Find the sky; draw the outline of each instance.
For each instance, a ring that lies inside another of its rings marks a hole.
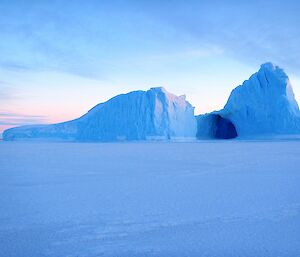
[[[0,134],[7,128],[21,125],[60,122],[79,117],[95,105],[121,93],[137,90],[146,90],[152,87],[163,86],[170,92],[179,95],[185,94],[195,109],[196,115],[223,108],[232,89],[241,84],[260,68],[261,64],[270,61],[282,67],[290,77],[297,100],[300,101],[300,35],[299,31],[300,17],[300,3],[291,0],[281,1],[219,1],[165,0],[137,1],[55,0],[0,0]]]

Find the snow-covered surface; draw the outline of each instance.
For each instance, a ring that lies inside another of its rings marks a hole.
[[[195,256],[224,257],[291,257],[300,256],[300,141],[232,141],[210,141],[195,143],[57,143],[0,142],[0,255],[7,257],[39,257],[43,256],[60,257],[94,257],[98,256],[121,257],[162,256],[191,257]]]
[[[83,141],[108,141],[131,140],[164,139],[168,139],[195,138],[196,132],[196,120],[194,116],[194,108],[185,100],[185,96],[176,96],[168,92],[163,87],[159,87],[144,91],[136,91],[125,94],[119,95],[104,103],[99,104],[93,108],[86,114],[80,118],[72,121],[50,125],[26,126],[9,129],[3,133],[4,140],[23,140],[30,139]]]
[[[216,114],[231,121],[234,125],[237,131],[238,136],[243,137],[256,137],[259,135],[282,134],[300,134],[300,114],[298,105],[295,99],[291,84],[288,77],[282,69],[271,63],[266,63],[261,66],[259,71],[253,75],[241,85],[237,87],[232,91],[224,109],[208,114],[198,116],[198,137],[213,137],[215,124],[215,120]]]

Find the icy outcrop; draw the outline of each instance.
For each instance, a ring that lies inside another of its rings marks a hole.
[[[3,135],[4,140],[43,139],[47,140],[52,139],[58,140],[99,141],[134,140],[161,139],[195,138],[197,127],[194,113],[194,109],[189,102],[185,101],[185,96],[176,96],[168,92],[163,88],[152,88],[147,91],[136,91],[125,94],[119,95],[111,99],[92,108],[89,112],[78,119],[62,123],[50,125],[24,126],[6,130]]]
[[[261,66],[258,72],[253,75],[241,85],[235,88],[232,92],[223,110],[213,112],[209,114],[201,115],[197,117],[198,128],[197,135],[198,138],[233,138],[237,136],[242,137],[250,137],[262,135],[295,134],[300,134],[300,114],[298,105],[295,99],[293,91],[288,77],[282,69],[271,63],[266,63]]]
[[[222,110],[203,115],[197,116],[197,123],[194,114],[194,108],[185,100],[185,96],[176,96],[161,88],[153,88],[147,91],[137,91],[117,96],[104,103],[97,105],[86,114],[75,120],[57,124],[49,125],[25,126],[6,130],[3,134],[3,140],[20,140],[29,139],[85,141],[109,141],[126,140],[173,139],[202,138],[220,138],[225,139],[239,137],[257,138],[263,136],[300,134],[300,112],[288,77],[282,69],[271,63],[264,63],[260,69],[241,85],[237,87],[232,91],[226,104]]]

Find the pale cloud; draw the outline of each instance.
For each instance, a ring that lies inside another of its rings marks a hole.
[[[178,61],[186,59],[196,59],[201,58],[214,57],[220,55],[224,53],[224,51],[221,47],[217,46],[202,46],[204,47],[199,47],[195,49],[191,49],[174,51],[151,55],[147,55],[142,58],[136,59],[139,60],[145,61],[160,62],[158,61],[167,62],[171,62]],[[137,60],[131,59],[133,60],[130,60],[132,63]]]
[[[28,115],[15,113],[5,112],[0,112],[0,125],[4,126],[17,126],[35,124],[42,124],[47,123],[47,118],[46,116],[38,115]]]
[[[14,92],[12,84],[9,83],[4,81],[0,81],[0,101],[3,102],[7,101],[13,98],[14,96]]]

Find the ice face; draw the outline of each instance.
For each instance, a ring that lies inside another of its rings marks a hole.
[[[178,97],[168,92],[163,88],[158,87],[145,91],[136,91],[125,94],[119,95],[111,99],[92,108],[89,112],[78,119],[71,121],[57,124],[40,126],[29,126],[10,129],[4,132],[4,140],[31,139],[42,139],[92,141],[107,141],[130,140],[164,139],[193,138],[196,134],[196,120],[194,116],[194,108],[187,102],[183,96]]]
[[[295,134],[300,133],[300,117],[299,108],[297,103],[288,77],[282,69],[271,63],[266,63],[261,66],[259,71],[253,75],[241,85],[237,87],[232,91],[224,109],[207,115],[198,117],[198,137],[215,137],[212,132],[215,127],[213,115],[220,115],[223,119],[227,119],[235,128],[238,136],[243,137],[271,134]]]

